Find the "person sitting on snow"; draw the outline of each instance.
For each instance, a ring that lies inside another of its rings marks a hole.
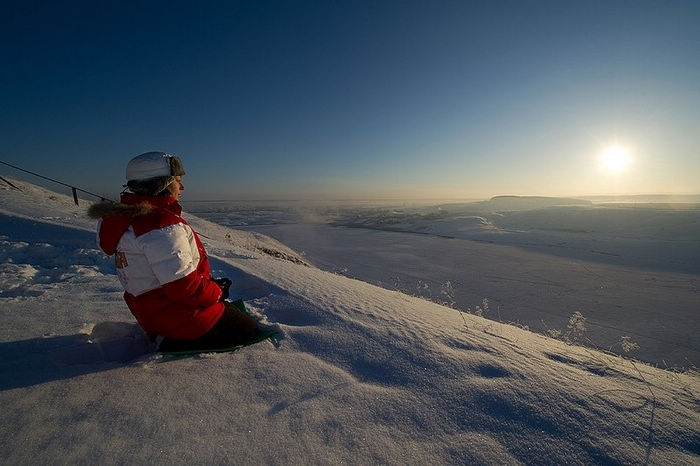
[[[126,170],[127,187],[130,192],[123,192],[120,203],[104,202],[91,206],[88,213],[91,218],[99,219],[97,233],[99,246],[108,255],[114,255],[117,274],[125,291],[124,298],[130,310],[144,331],[153,338],[163,337],[158,350],[169,351],[220,349],[231,347],[253,339],[258,333],[257,322],[226,299],[231,281],[225,278],[215,280],[211,277],[208,256],[198,235],[181,216],[182,209],[178,201],[183,190],[182,177],[185,171],[179,158],[162,152],[148,152],[135,157],[128,162]]]

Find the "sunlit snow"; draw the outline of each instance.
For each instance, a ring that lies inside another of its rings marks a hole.
[[[74,206],[70,198],[13,179],[20,191],[0,185],[0,401],[3,407],[0,428],[0,458],[4,464],[83,463],[170,464],[697,464],[700,460],[700,380],[695,372],[675,373],[589,348],[580,347],[315,267],[308,258],[259,233],[237,231],[191,215],[187,218],[204,238],[216,273],[233,279],[232,295],[243,297],[256,315],[267,324],[279,326],[284,335],[276,345],[266,342],[231,353],[176,359],[155,355],[125,306],[111,260],[101,255],[95,245],[94,224],[84,216],[86,205]],[[525,301],[537,300],[538,296],[522,296]]]

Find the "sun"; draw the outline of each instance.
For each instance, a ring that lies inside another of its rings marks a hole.
[[[599,161],[600,169],[606,173],[616,175],[625,172],[629,165],[630,161],[629,151],[626,147],[618,145],[612,145],[605,149],[600,156]]]

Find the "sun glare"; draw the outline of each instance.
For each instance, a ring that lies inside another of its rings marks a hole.
[[[629,151],[627,148],[618,145],[614,145],[605,149],[601,155],[599,161],[601,170],[610,174],[619,174],[624,172],[627,168],[630,162]]]

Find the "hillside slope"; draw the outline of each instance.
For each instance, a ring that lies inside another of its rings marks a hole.
[[[112,263],[96,249],[92,224],[69,198],[17,181],[18,190],[0,186],[0,402],[4,408],[0,428],[0,460],[6,464],[49,463],[138,463],[325,464],[347,462],[362,464],[616,464],[620,463],[697,464],[700,460],[700,382],[696,373],[676,374],[548,338],[314,268],[288,248],[264,236],[241,233],[190,216],[193,226],[204,236],[215,273],[233,278],[232,295],[246,298],[250,307],[266,324],[278,326],[285,334],[277,346],[263,343],[232,353],[169,360],[153,353],[123,303]]]

